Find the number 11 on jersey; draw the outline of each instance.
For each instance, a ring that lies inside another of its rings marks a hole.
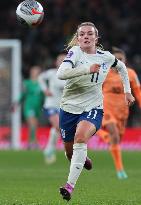
[[[92,75],[91,82],[93,82],[97,83],[99,74],[99,72],[97,73],[93,73]]]

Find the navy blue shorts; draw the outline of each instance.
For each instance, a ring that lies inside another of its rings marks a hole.
[[[94,108],[88,112],[84,112],[80,114],[74,114],[63,111],[65,110],[60,109],[59,120],[59,126],[60,128],[61,136],[64,142],[69,142],[74,140],[74,138],[76,130],[77,125],[80,121],[85,120],[90,122],[95,125],[96,129],[96,130],[100,129],[102,121],[103,115],[103,110],[101,109],[96,109]]]
[[[44,113],[46,117],[49,117],[56,114],[59,114],[59,110],[56,108],[47,108],[49,109],[43,108]]]

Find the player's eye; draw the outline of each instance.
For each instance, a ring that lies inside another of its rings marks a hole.
[[[89,36],[90,34],[90,36],[94,34],[92,33],[88,33]]]

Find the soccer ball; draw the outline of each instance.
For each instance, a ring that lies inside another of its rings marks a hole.
[[[26,0],[22,2],[18,5],[16,12],[17,18],[19,22],[23,25],[27,25],[31,27],[37,26],[38,25],[42,22],[44,15],[44,13],[42,5],[38,2],[34,0]]]

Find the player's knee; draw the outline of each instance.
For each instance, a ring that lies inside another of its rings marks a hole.
[[[75,143],[87,143],[85,142],[85,138],[84,134],[78,134],[80,133],[76,134],[75,135]]]
[[[120,136],[118,134],[114,133],[115,134],[111,135],[111,139],[112,137],[111,142],[114,144],[118,144],[120,141]]]
[[[120,142],[120,138],[119,133],[115,131],[116,132],[111,133],[111,137],[114,144],[116,144]]]

